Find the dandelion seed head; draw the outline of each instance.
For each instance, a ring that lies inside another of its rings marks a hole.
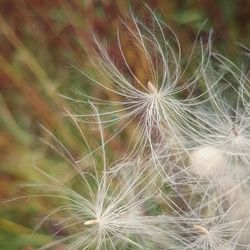
[[[190,157],[191,171],[201,177],[209,177],[218,176],[222,173],[224,172],[225,164],[225,158],[221,152],[217,149],[214,147],[206,145],[204,145],[194,150],[190,155]]]

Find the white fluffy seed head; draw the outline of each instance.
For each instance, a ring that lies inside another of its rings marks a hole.
[[[219,150],[212,146],[205,145],[199,147],[193,151],[190,155],[191,171],[195,174],[201,177],[214,177],[219,176],[224,172],[225,166],[225,158],[224,156]]]

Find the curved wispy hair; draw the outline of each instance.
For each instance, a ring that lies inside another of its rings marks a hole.
[[[30,185],[38,192],[38,196],[50,198],[56,201],[61,200],[60,204],[46,216],[37,227],[38,230],[44,223],[52,218],[57,223],[58,231],[54,234],[58,239],[40,249],[53,249],[60,244],[64,244],[66,249],[86,249],[108,250],[113,249],[226,250],[241,250],[250,249],[249,181],[250,177],[250,96],[248,75],[219,53],[211,53],[211,32],[208,36],[206,46],[197,36],[189,56],[183,56],[181,46],[173,30],[149,9],[150,19],[144,22],[132,16],[129,20],[123,23],[124,32],[118,31],[118,52],[115,59],[106,46],[94,36],[94,53],[90,57],[91,65],[98,71],[97,75],[86,72],[76,67],[89,83],[101,89],[98,96],[90,96],[86,93],[77,93],[79,98],[63,97],[70,101],[90,107],[91,111],[85,114],[67,112],[81,136],[88,152],[84,156],[74,157],[67,148],[50,132],[58,150],[67,159],[76,171],[79,184],[74,180],[70,183],[62,183],[41,170],[51,183]],[[110,165],[107,155],[107,144],[117,136],[126,128],[133,128],[129,143],[124,143],[128,150],[123,160],[117,160],[115,153],[111,152],[114,159]],[[80,121],[99,131],[98,145],[92,150],[81,127]],[[125,50],[125,46],[132,46],[141,67],[137,71],[130,62],[130,54]],[[103,129],[111,131],[112,135],[108,139]]]
[[[96,179],[94,175],[86,174],[81,174],[81,184],[80,188],[84,190],[84,194],[64,185],[59,185],[54,179],[52,185],[33,185],[39,192],[39,196],[43,196],[63,201],[63,205],[59,206],[48,214],[37,227],[41,227],[44,222],[52,218],[59,229],[55,234],[59,234],[62,231],[70,236],[62,236],[57,240],[41,248],[42,249],[50,249],[61,243],[65,243],[68,249],[126,249],[130,247],[137,249],[146,249],[150,246],[159,249],[170,242],[171,240],[167,232],[161,228],[162,220],[156,216],[151,216],[146,203],[153,197],[154,192],[151,188],[151,197],[146,190],[150,182],[144,182],[141,172],[130,172],[115,175],[103,172],[101,179]]]
[[[211,201],[205,206],[197,207],[197,208],[182,215],[179,214],[175,219],[174,217],[176,234],[180,236],[179,240],[183,245],[182,249],[210,250],[229,249],[237,250],[240,249],[248,249],[250,246],[250,241],[245,239],[246,235],[249,235],[249,218],[248,214],[242,215],[237,217],[229,216],[233,211],[237,210],[238,202],[229,207],[225,208],[224,199],[220,199],[218,200]]]
[[[203,76],[208,87],[209,99],[205,106],[198,106],[196,116],[198,125],[195,133],[190,135],[190,139],[194,142],[193,147],[209,146],[219,150],[225,157],[225,164],[229,166],[235,165],[240,166],[244,165],[245,166],[249,165],[250,143],[250,112],[249,105],[250,99],[249,84],[249,80],[246,74],[227,59],[218,54],[215,54],[216,63],[215,61],[216,68],[208,67]]]
[[[98,149],[101,151],[102,159],[102,165],[95,160],[94,155],[98,150],[91,151],[84,159],[91,158],[92,163],[90,169],[82,169],[81,164],[83,164],[76,161],[72,163],[76,170],[80,181],[78,188],[74,188],[66,183],[62,183],[42,170],[38,169],[46,178],[50,182],[47,184],[36,184],[27,186],[36,192],[29,197],[47,197],[57,201],[61,200],[60,205],[51,211],[38,225],[36,229],[37,231],[44,223],[52,218],[58,229],[54,236],[59,238],[39,249],[52,249],[61,244],[65,244],[66,249],[127,249],[131,248],[136,249],[163,249],[167,244],[171,245],[173,232],[164,229],[168,220],[164,220],[164,226],[161,216],[155,216],[151,208],[155,195],[158,191],[158,187],[154,183],[154,176],[146,168],[139,166],[142,162],[138,157],[137,161],[130,161],[126,158],[125,160],[118,161],[108,166],[106,157],[104,137],[100,119],[94,105],[92,105],[93,110],[95,111],[100,133],[101,145]],[[66,147],[61,143],[51,134],[55,142],[65,151]],[[86,143],[87,143],[82,130],[77,124],[73,116],[72,118]],[[69,157],[69,153],[67,150],[65,157]],[[86,146],[90,151],[90,144]],[[73,162],[71,156],[69,161]],[[63,236],[58,236],[62,232]]]
[[[170,189],[167,193],[163,189],[159,196],[168,209],[168,226],[174,232],[177,249],[217,250],[222,249],[242,249],[249,249],[250,245],[249,237],[250,229],[250,218],[247,209],[249,202],[249,191],[244,195],[241,189],[241,184],[233,184],[232,179],[225,183],[227,177],[221,177],[220,182],[217,187],[207,179],[202,182],[197,178],[197,182],[189,183],[181,182],[174,185],[170,185]]]
[[[153,142],[159,139],[173,136],[177,143],[182,144],[180,140],[182,133],[189,133],[191,123],[190,114],[190,109],[199,102],[199,98],[205,97],[205,92],[199,96],[193,95],[195,87],[198,83],[209,60],[211,43],[210,33],[206,47],[202,42],[198,43],[198,34],[189,56],[184,61],[180,44],[176,35],[171,28],[160,19],[156,14],[149,10],[152,27],[150,26],[149,22],[145,23],[137,19],[132,15],[130,22],[123,22],[125,39],[130,41],[123,45],[120,32],[117,33],[119,55],[122,62],[121,68],[103,44],[95,36],[94,39],[96,57],[93,64],[100,74],[100,79],[76,67],[93,85],[102,87],[105,95],[110,99],[104,99],[83,94],[79,94],[79,98],[64,97],[70,100],[80,103],[87,103],[89,99],[96,105],[107,107],[100,114],[104,126],[110,126],[114,124],[119,124],[118,128],[110,140],[123,129],[133,122],[137,123],[135,131],[131,137],[136,143],[136,148],[144,148],[149,142],[151,149],[153,146]],[[130,44],[136,49],[135,54],[140,61],[141,65],[140,72],[135,72],[134,68],[131,67],[124,47]],[[89,119],[93,114],[74,114],[78,119],[84,122],[91,122]],[[195,55],[200,58],[195,58]]]

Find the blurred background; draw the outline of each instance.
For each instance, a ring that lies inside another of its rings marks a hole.
[[[87,91],[96,96],[104,95],[97,88],[85,90],[84,81],[81,75],[72,65],[83,68],[91,57],[92,32],[105,41],[114,52],[118,49],[116,34],[121,19],[126,20],[132,10],[134,15],[142,19],[147,16],[148,11],[143,3],[147,4],[152,9],[160,13],[162,17],[177,34],[184,51],[190,49],[197,33],[201,29],[201,33],[207,34],[209,30],[214,29],[213,45],[216,49],[239,65],[248,63],[250,36],[250,0],[244,0],[185,0],[155,0],[143,1],[135,0],[131,1],[119,0],[71,0],[0,0],[0,201],[9,201],[0,203],[0,249],[9,250],[21,249],[31,250],[52,241],[51,235],[58,230],[53,223],[45,223],[33,238],[31,235],[39,221],[46,216],[49,210],[49,204],[45,198],[34,199],[30,198],[14,199],[26,195],[24,184],[40,182],[43,178],[38,168],[63,181],[68,182],[74,176],[71,164],[45,144],[52,140],[46,129],[59,138],[68,148],[74,157],[78,158],[86,154],[86,147],[78,134],[74,125],[62,115],[69,104],[58,94],[64,94],[71,96],[72,91],[78,90]],[[126,142],[126,134],[130,131],[125,131],[122,138],[117,139],[109,145],[110,155],[114,158],[123,152]],[[126,53],[129,57],[131,67],[137,75],[143,74],[141,65],[137,55],[133,54],[127,45]],[[96,132],[82,125],[87,138],[91,138],[91,142],[94,146],[97,137]],[[91,73],[98,74],[98,69]]]

